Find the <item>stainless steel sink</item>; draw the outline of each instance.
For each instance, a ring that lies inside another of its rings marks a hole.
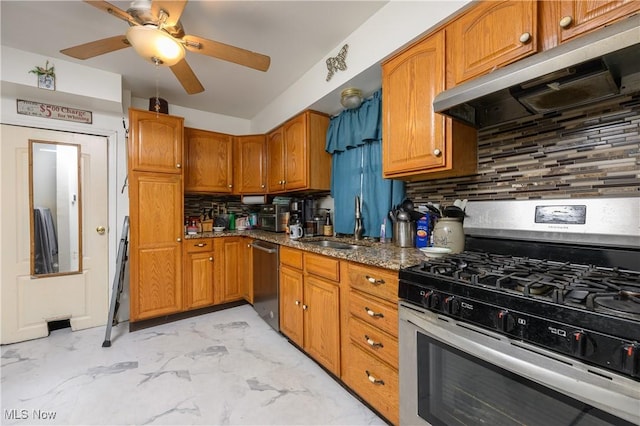
[[[351,250],[359,248],[361,246],[341,242],[330,240],[317,240],[315,241],[308,241],[307,243],[323,247],[335,249],[346,250]]]

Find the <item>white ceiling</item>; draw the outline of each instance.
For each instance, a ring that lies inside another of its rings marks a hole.
[[[78,1],[24,1],[0,0],[1,45],[48,56],[54,64],[57,58],[120,74],[123,78],[123,88],[131,90],[132,97],[147,98],[155,96],[157,80],[160,97],[168,100],[170,104],[241,118],[251,119],[316,64],[328,56],[336,56],[335,48],[363,23],[385,5],[388,1],[327,1],[204,1],[192,0],[187,4],[181,20],[186,34],[192,34],[271,56],[271,66],[266,73],[194,53],[188,52],[186,59],[205,88],[204,92],[194,95],[187,95],[168,67],[156,67],[139,57],[132,48],[125,49],[82,61],[60,54],[61,49],[108,37],[125,33],[128,24],[88,4]],[[320,102],[315,108],[331,114],[335,113],[336,102]],[[123,10],[129,9],[130,2],[113,0],[112,4]],[[369,72],[366,79],[380,79],[376,72]],[[358,83],[369,87],[380,83],[370,81]]]

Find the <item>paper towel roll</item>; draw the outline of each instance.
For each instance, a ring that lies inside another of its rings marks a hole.
[[[265,195],[254,195],[252,196],[242,196],[241,203],[247,205],[255,205],[266,204],[267,202],[267,196]]]

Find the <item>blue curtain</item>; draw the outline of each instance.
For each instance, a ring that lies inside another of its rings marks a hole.
[[[381,90],[378,90],[357,109],[344,111],[331,119],[327,134],[326,151],[332,154],[331,194],[334,199],[335,209],[334,229],[336,233],[353,234],[355,223],[355,196],[361,196],[364,236],[379,237],[380,227],[392,206],[401,202],[404,197],[404,182],[382,179],[381,126]],[[391,236],[391,224],[387,223],[387,236]]]

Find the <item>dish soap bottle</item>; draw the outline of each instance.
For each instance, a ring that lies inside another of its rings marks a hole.
[[[328,208],[327,210],[325,223],[323,227],[323,235],[326,236],[333,236],[333,227],[331,221],[330,215],[330,211]]]

